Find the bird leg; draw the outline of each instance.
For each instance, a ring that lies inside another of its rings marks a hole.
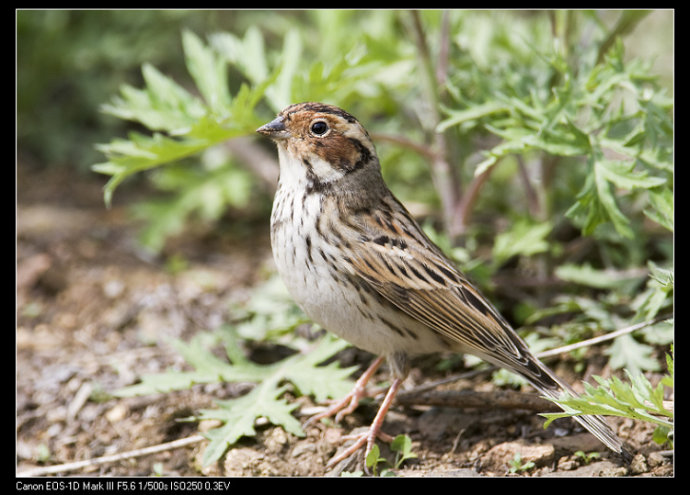
[[[341,400],[334,404],[326,410],[311,417],[305,422],[305,427],[323,418],[336,415],[335,422],[338,423],[342,417],[351,413],[356,409],[360,399],[367,396],[365,388],[368,382],[383,362],[384,357],[378,357],[362,375],[357,381],[351,391]]]
[[[327,465],[329,468],[347,458],[353,454],[366,444],[365,456],[364,457],[366,463],[366,458],[373,447],[376,437],[380,438],[385,441],[390,442],[394,439],[380,430],[385,416],[393,401],[403,381],[401,378],[395,378],[388,391],[368,431],[357,435],[350,436],[349,439],[357,439],[351,446],[339,455],[330,460]]]

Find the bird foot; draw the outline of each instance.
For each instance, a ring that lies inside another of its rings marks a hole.
[[[335,422],[339,423],[342,418],[347,415],[352,413],[356,408],[361,399],[368,396],[366,389],[366,385],[383,361],[383,357],[378,357],[370,366],[357,381],[351,391],[342,399],[336,402],[326,410],[311,417],[305,422],[304,427],[308,426],[324,418],[335,416]]]
[[[346,441],[351,440],[355,441],[345,450],[330,460],[326,467],[330,469],[331,468],[354,454],[366,444],[366,448],[364,456],[365,464],[365,471],[369,472],[366,466],[366,460],[374,445],[376,438],[378,438],[388,443],[393,442],[393,437],[381,431],[380,430],[380,425],[372,424],[368,431],[356,434],[348,435],[343,437],[342,440]]]
[[[364,468],[366,473],[370,473],[366,464],[366,459],[375,444],[376,437],[388,442],[393,441],[393,437],[382,432],[381,427],[386,414],[392,403],[402,383],[402,378],[396,378],[391,385],[367,433],[348,436],[356,441],[343,452],[329,461],[327,467],[331,467],[349,457],[366,444],[365,457],[364,455],[365,464]]]

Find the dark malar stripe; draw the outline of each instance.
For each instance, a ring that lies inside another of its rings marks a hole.
[[[349,141],[353,144],[359,153],[360,158],[355,163],[348,171],[349,172],[356,170],[363,167],[365,163],[369,162],[372,158],[371,152],[362,142],[357,139],[352,137],[348,137]]]

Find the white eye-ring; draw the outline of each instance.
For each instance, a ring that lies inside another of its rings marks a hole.
[[[329,132],[330,128],[327,122],[323,119],[317,119],[310,124],[310,131],[314,136],[318,137],[322,137],[326,136]]]

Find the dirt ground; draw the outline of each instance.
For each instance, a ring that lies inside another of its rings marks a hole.
[[[21,166],[18,172],[18,203],[17,212],[16,457],[18,474],[43,474],[33,470],[127,452],[188,438],[188,445],[164,447],[158,452],[59,472],[59,476],[254,476],[303,477],[334,475],[359,469],[358,465],[341,465],[330,471],[324,466],[340,447],[340,438],[369,423],[376,411],[373,404],[361,406],[340,425],[320,424],[306,428],[306,437],[298,438],[275,426],[258,424],[256,437],[243,439],[217,463],[204,469],[200,460],[207,442],[197,436],[208,425],[177,421],[213,405],[213,400],[228,398],[243,392],[238,384],[197,386],[187,391],[132,398],[108,398],[108,393],[136,382],[140,374],[185,367],[182,359],[164,340],[170,337],[188,339],[198,331],[213,329],[223,322],[230,304],[245,301],[253,285],[259,282],[271,264],[267,222],[256,221],[241,238],[233,237],[229,231],[195,232],[176,242],[175,249],[184,255],[189,267],[176,273],[167,272],[163,263],[144,254],[135,241],[136,230],[126,215],[127,186],[117,191],[114,208],[105,210],[102,199],[102,177],[78,177]],[[638,454],[630,465],[624,465],[593,438],[569,420],[560,420],[545,431],[535,411],[496,407],[463,408],[399,404],[393,407],[384,424],[388,434],[408,433],[417,458],[405,462],[395,475],[416,477],[541,476],[581,477],[604,476],[673,476],[673,459],[652,441],[653,426],[627,420],[610,420]],[[426,359],[416,365],[405,387],[414,387],[442,377]],[[483,374],[448,386],[486,393],[499,394]],[[510,473],[511,462],[517,452],[535,467]],[[346,350],[343,359],[366,366],[371,356]],[[601,452],[601,456],[588,462],[574,452]],[[557,370],[568,378],[567,362]],[[393,456],[384,445],[381,453],[390,460]],[[305,410],[316,405],[302,398]]]

